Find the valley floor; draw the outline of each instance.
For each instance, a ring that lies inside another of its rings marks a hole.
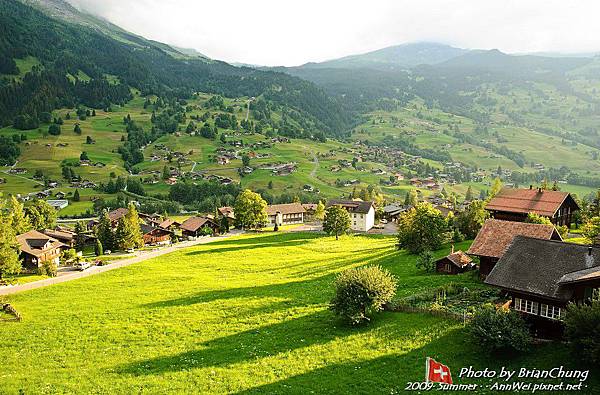
[[[467,287],[480,287],[478,280],[470,274],[451,276],[427,274],[415,268],[414,257],[394,248],[396,238],[384,236],[344,236],[340,240],[311,233],[264,233],[235,237],[178,251],[137,264],[86,278],[12,295],[7,298],[23,316],[23,322],[1,322],[0,393],[182,393],[403,393],[408,381],[421,381],[424,376],[425,357],[432,357],[449,365],[455,373],[462,367],[472,365],[477,368],[575,366],[575,362],[563,344],[538,345],[530,354],[509,359],[499,356],[488,356],[472,343],[461,322],[421,313],[382,313],[368,326],[351,328],[338,321],[328,309],[334,276],[342,270],[367,264],[377,264],[393,272],[398,278],[398,297],[407,296],[451,282]],[[598,375],[593,373],[586,384],[598,389]],[[456,246],[462,249],[469,247],[466,242]],[[474,379],[459,382],[485,383]]]

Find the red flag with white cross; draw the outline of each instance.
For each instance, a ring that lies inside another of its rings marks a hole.
[[[427,357],[426,364],[426,382],[436,382],[441,383],[452,384],[452,380],[451,373],[449,367],[443,364],[438,362],[431,358]]]

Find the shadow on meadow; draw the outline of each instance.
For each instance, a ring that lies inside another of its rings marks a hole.
[[[268,284],[264,285],[201,291],[193,294],[144,304],[140,308],[165,308],[200,304],[223,300],[246,298],[259,298],[263,297],[276,298],[283,298],[295,301],[289,307],[303,305],[307,303],[321,303],[328,302],[333,293],[333,282],[338,271],[355,266],[362,263],[375,264],[392,262],[397,252],[383,249],[379,254],[357,255],[344,259],[339,259],[320,265],[321,260],[307,261],[293,265],[283,265],[282,269],[288,270],[295,267],[301,268],[307,267],[303,270],[293,271],[287,276],[307,277],[307,279]],[[277,271],[279,268],[272,268],[267,271]],[[268,270],[257,270],[257,274]]]
[[[280,322],[208,341],[198,345],[196,350],[137,361],[115,368],[118,373],[138,375],[153,375],[207,367],[223,367],[287,353],[317,345],[321,345],[331,342],[339,342],[334,348],[343,349],[346,337],[366,334],[367,339],[379,338],[390,342],[405,341],[410,343],[413,339],[423,337],[423,331],[439,331],[439,327],[446,328],[441,318],[421,315],[414,320],[399,320],[394,317],[403,313],[382,313],[380,320],[369,326],[349,327],[341,323],[329,311],[321,310],[298,318],[284,319]],[[378,342],[377,347],[383,346]]]

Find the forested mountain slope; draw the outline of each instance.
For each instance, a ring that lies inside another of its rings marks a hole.
[[[123,103],[131,98],[129,88],[134,86],[144,94],[187,98],[195,91],[216,93],[231,97],[244,96],[260,96],[291,107],[313,119],[316,127],[330,133],[340,133],[350,122],[349,116],[319,88],[309,82],[280,73],[235,67],[222,62],[187,56],[176,50],[163,44],[150,42],[134,35],[108,34],[95,26],[52,18],[37,9],[16,1],[0,0],[0,52],[4,55],[0,64],[0,124],[11,124],[17,116],[22,115],[32,118],[32,124],[43,113],[61,107],[72,107],[78,104],[101,109],[112,103]],[[31,59],[36,65],[25,72],[16,64],[23,59]],[[119,32],[111,27],[110,32]]]

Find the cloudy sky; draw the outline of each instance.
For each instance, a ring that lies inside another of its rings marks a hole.
[[[600,52],[600,0],[412,0],[260,0],[67,0],[77,7],[99,15],[128,30],[148,38],[182,47],[193,48],[212,58],[233,62],[267,65],[298,65],[306,62],[326,60],[408,42],[423,41],[435,41],[466,48],[497,49],[507,52]]]

